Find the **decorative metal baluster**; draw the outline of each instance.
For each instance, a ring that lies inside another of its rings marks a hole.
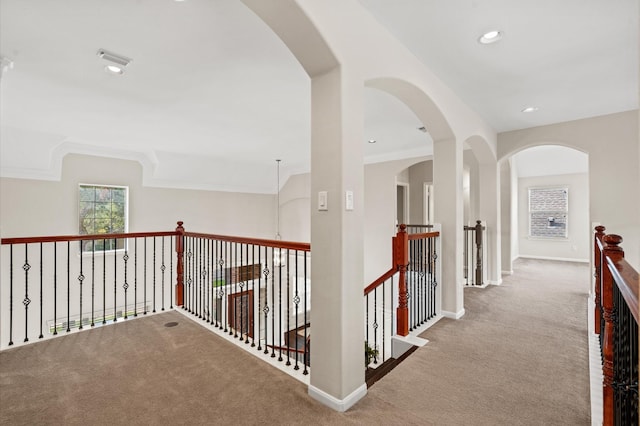
[[[70,241],[67,241],[67,324],[66,322],[67,326],[66,332],[70,332]]]
[[[78,276],[79,288],[79,294],[80,292],[79,301],[79,306],[80,310],[79,315],[79,330],[83,330],[83,282],[85,278],[83,271],[83,241],[80,239],[79,246],[80,251],[79,255],[80,259],[79,258],[80,264],[80,275]]]
[[[306,325],[308,324],[307,317],[307,299],[306,295],[310,290],[308,286],[310,285],[307,281],[307,253],[305,250],[304,255],[304,285],[305,289],[304,308],[304,326],[305,324],[304,333],[304,366],[303,375],[309,374],[308,369],[308,365],[310,365],[310,354],[308,348],[308,337],[307,333],[308,328]]]
[[[257,308],[258,326],[257,330],[258,332],[258,343],[257,350],[262,350],[261,343],[262,339],[261,330],[261,322],[262,308],[261,304],[262,298],[261,299],[262,279],[262,263],[261,248],[262,247],[258,246],[258,256],[260,261],[260,265],[261,269],[258,280],[258,310]],[[266,256],[266,247],[265,249],[265,258]],[[266,285],[265,287],[265,293],[266,291]],[[265,317],[266,319],[266,314]],[[266,325],[266,320],[265,323]]]
[[[43,244],[41,241],[40,246],[40,330],[39,339],[43,339],[43,325],[44,321],[43,316]]]
[[[174,251],[173,246],[173,238],[170,238],[170,272],[169,276],[173,278],[173,255]],[[171,280],[171,289],[170,294],[171,292],[170,299],[170,309],[173,309],[173,299],[175,292],[174,287],[173,280]]]
[[[129,258],[128,251],[128,243],[129,242],[125,241],[125,252],[123,256],[124,264],[124,282],[123,286],[124,292],[124,319],[128,319],[127,299],[129,286],[128,281],[128,262]],[[135,310],[135,304],[134,306],[134,312]]]
[[[148,237],[144,237],[143,254],[144,258],[143,267],[143,284],[144,282],[143,289],[143,315],[147,315],[147,282],[148,284],[147,277],[147,243]]]
[[[138,238],[134,238],[134,317],[138,317],[138,297],[137,299],[138,291],[138,282],[137,278],[138,274],[138,254],[137,256],[138,251],[137,244]]]
[[[274,358],[275,356],[275,332],[276,334],[275,325],[275,317],[276,313],[275,304],[275,263],[274,265],[275,257],[274,249],[272,246],[271,267],[273,272],[272,277],[271,290],[272,288],[271,294],[272,296],[271,305],[273,308],[271,325],[272,327],[272,342],[271,346],[272,348],[272,352],[271,357]]]
[[[433,264],[433,279],[431,287],[432,287],[432,294],[431,301],[433,316],[436,316],[437,312],[436,311],[436,295],[438,282],[437,281],[437,260],[438,256],[436,250],[435,242],[434,241],[433,256],[432,254]]]
[[[255,314],[255,296],[256,292],[255,285],[255,244],[251,244],[251,254],[252,252],[251,261],[251,285],[252,289],[251,294],[251,308],[250,306],[251,312],[251,318],[253,318]],[[253,321],[247,326],[251,328],[251,347],[255,347],[255,338],[256,334],[255,325]],[[259,296],[259,287],[258,289],[258,298]]]
[[[249,244],[243,244],[245,251],[245,255],[242,262],[246,265],[246,268],[245,281],[247,295],[246,296],[247,303],[246,310],[244,314],[245,316],[246,325],[245,330],[245,344],[250,344],[249,335],[251,334],[249,329],[250,325],[250,311],[253,305],[249,306],[251,302],[250,298],[252,293],[250,290],[250,279],[252,278],[253,266],[249,262]],[[243,302],[242,306],[246,305]],[[244,326],[245,322],[242,322]]]
[[[113,243],[114,241],[114,247],[113,251],[114,259],[114,302],[113,304],[114,308],[113,323],[117,322],[117,257],[116,253],[117,245],[117,241],[114,237]]]
[[[155,313],[156,311],[156,236],[154,236],[153,239],[153,297],[153,308],[152,312]]]
[[[378,338],[377,333],[378,327],[377,310],[378,312],[377,303],[377,299],[378,287],[376,287],[373,292],[374,317],[374,321],[372,325],[374,337],[373,338],[374,344],[373,346],[374,350],[376,345],[377,347]],[[374,364],[377,364],[377,359],[378,358],[374,357]]]
[[[162,303],[161,310],[164,311],[165,309],[165,272],[166,268],[165,263],[165,236],[162,236],[162,246],[161,250],[162,256],[161,271],[161,275],[162,297]]]
[[[190,237],[188,239],[188,252],[187,256],[188,260],[188,275],[187,279],[189,299],[189,312],[195,315],[194,304],[194,280],[193,282],[194,254],[193,252],[194,248],[194,238]]]
[[[223,290],[221,293],[221,320],[224,325],[224,329],[223,330],[225,333],[229,331],[228,326],[229,320],[228,309],[227,311],[227,315],[224,314],[226,303],[224,303],[224,299],[225,291]],[[231,273],[230,268],[225,268],[224,271],[225,280],[224,281],[224,288],[228,288],[229,293],[231,293],[231,287],[230,282],[231,278],[230,273]],[[223,242],[224,259],[229,259],[229,242]],[[232,258],[229,263],[232,267]]]
[[[54,252],[54,277],[53,275],[54,283],[53,306],[54,315],[53,326],[53,335],[57,335],[57,242],[54,242],[53,248]],[[10,269],[13,270],[13,268]]]
[[[95,240],[92,240],[91,244],[92,250],[92,271],[91,294],[91,324],[90,322],[91,327],[95,327]]]
[[[290,274],[289,249],[287,249],[286,254],[286,285],[287,289],[286,306],[286,314],[287,324],[286,331],[289,332],[290,330],[290,288]],[[290,341],[287,345],[287,360],[286,365],[289,366],[291,365],[290,358]],[[282,329],[281,334],[282,336]]]
[[[28,244],[25,243],[25,261],[23,267],[25,278],[25,295],[23,300],[23,304],[25,308],[25,335],[24,342],[28,342],[28,306],[31,301],[28,295],[28,273],[31,267],[28,261]]]
[[[103,319],[102,323],[106,325],[106,269],[106,239],[102,239],[103,243],[102,249],[103,253]]]
[[[294,285],[295,287],[294,292],[295,294],[293,300],[295,307],[295,332],[293,338],[295,338],[295,350],[296,348],[295,363],[294,370],[299,370],[299,356],[298,333],[299,323],[298,319],[299,315],[299,306],[300,302],[299,289],[299,267],[298,260],[299,254],[297,250],[295,253],[295,265],[294,263],[295,279]],[[291,345],[291,342],[288,343]]]
[[[263,309],[264,316],[265,336],[265,343],[264,354],[268,354],[268,314],[270,310],[268,302],[269,290],[268,292],[269,282],[269,277],[270,271],[268,265],[268,247],[265,247],[265,269],[263,270],[263,274],[265,278],[265,305]]]
[[[233,293],[236,298],[240,296],[238,292],[238,278],[237,251],[237,243],[230,243],[230,248],[231,255],[230,264],[232,268],[230,273],[231,275],[231,280],[233,284]],[[229,298],[229,309],[230,323],[229,334],[234,336],[234,338],[238,338],[237,321],[236,322],[237,315],[237,303],[235,298]]]
[[[386,299],[385,292],[385,288],[388,280],[385,280],[382,284],[382,316],[383,314],[382,323],[382,362],[384,362],[385,350],[386,331],[385,310],[385,305]],[[390,299],[393,297],[390,291]],[[393,280],[393,277],[390,278]]]
[[[222,240],[217,242],[218,263],[219,269],[216,273],[216,284],[218,289],[216,293],[216,323],[219,329],[223,329],[222,305],[222,300],[224,296],[224,287],[226,284],[226,274],[224,266],[223,251],[223,244]],[[218,273],[220,277],[220,280],[218,280]],[[220,307],[218,310],[218,306]]]
[[[10,311],[9,320],[9,346],[13,345],[13,243],[10,246],[10,284],[9,307],[9,313]]]

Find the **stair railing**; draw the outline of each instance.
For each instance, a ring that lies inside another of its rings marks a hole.
[[[596,278],[594,292],[596,307],[596,331],[600,336],[603,365],[603,426],[638,424],[638,296],[640,284],[638,273],[624,258],[624,252],[620,244],[623,238],[614,234],[604,234],[605,228],[599,225],[594,238],[595,254],[594,264]]]
[[[486,244],[484,244],[484,236],[486,228],[479,219],[474,226],[464,226],[464,263],[463,267],[465,282],[465,286],[482,286],[485,284],[484,268],[484,261],[487,255],[486,248]]]

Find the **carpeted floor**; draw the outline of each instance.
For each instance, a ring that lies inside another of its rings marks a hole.
[[[0,352],[0,424],[14,425],[191,424],[274,424],[477,425],[589,425],[589,389],[586,311],[589,276],[588,265],[530,260],[517,262],[515,274],[505,278],[503,286],[465,290],[466,315],[459,321],[443,319],[421,336],[431,340],[370,389],[367,396],[346,413],[336,413],[308,397],[306,386],[214,334],[176,312],[169,312]],[[176,327],[164,327],[167,322],[179,322]]]

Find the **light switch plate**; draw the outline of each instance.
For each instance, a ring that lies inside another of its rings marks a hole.
[[[318,210],[321,211],[327,211],[328,209],[328,202],[327,191],[319,191],[318,194]]]
[[[354,208],[354,200],[353,191],[349,190],[348,189],[345,193],[345,209],[348,211],[352,211]]]

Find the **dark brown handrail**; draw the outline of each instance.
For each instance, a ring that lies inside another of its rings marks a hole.
[[[424,233],[412,234],[408,234],[408,239],[411,240],[415,240],[428,238],[439,237],[441,232],[437,231],[433,231],[435,232]]]
[[[159,236],[173,236],[178,234],[174,231],[167,231],[163,232],[147,232],[125,233],[80,235],[46,236],[27,237],[7,238],[1,238],[1,244],[24,244],[52,242],[102,240],[102,239],[111,240],[116,239],[135,238]]]
[[[397,272],[397,268],[393,267],[390,269],[374,281],[368,286],[364,289],[364,294],[365,296],[374,290],[385,281],[391,277]]]
[[[619,290],[628,306],[637,323],[640,322],[638,318],[639,314],[638,294],[640,285],[639,273],[623,258],[616,262],[609,258],[607,258],[607,265]]]
[[[233,242],[247,244],[252,244],[270,247],[303,251],[310,251],[311,249],[309,243],[264,239],[253,238],[232,236],[228,236],[213,234],[189,232],[185,232],[184,235],[189,237],[211,239],[229,242]]]

